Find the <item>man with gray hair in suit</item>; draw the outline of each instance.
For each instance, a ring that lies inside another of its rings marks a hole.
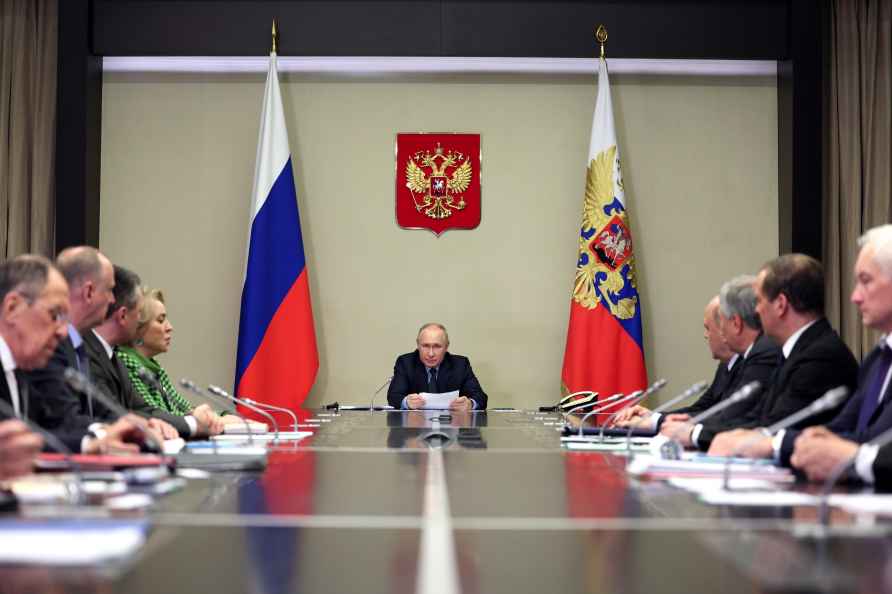
[[[649,408],[639,405],[625,408],[616,415],[613,424],[620,427],[634,426],[641,429],[657,432],[663,423],[683,422],[715,405],[725,397],[733,386],[741,361],[739,355],[730,349],[721,333],[720,322],[720,299],[717,294],[706,305],[703,316],[704,338],[713,359],[719,361],[712,382],[707,390],[693,404],[670,411],[665,414],[653,413]]]
[[[760,381],[765,387],[778,365],[779,349],[776,344],[763,334],[760,318],[756,310],[756,299],[753,287],[756,277],[749,275],[740,275],[722,284],[719,295],[719,329],[726,344],[740,359],[736,367],[736,372],[726,395],[753,381]],[[696,426],[691,426],[686,419],[668,419],[661,428],[661,433],[679,440],[685,446],[707,450],[716,434],[732,427],[748,413],[758,400],[750,399],[729,407],[716,416]]]
[[[128,416],[108,425],[97,423],[78,413],[77,398],[41,392],[29,381],[32,374],[43,369],[57,350],[57,345],[67,337],[67,322],[69,314],[69,287],[63,275],[44,257],[33,255],[23,255],[0,264],[0,356],[4,377],[0,378],[0,398],[6,405],[0,413],[0,419],[11,417],[30,420],[58,437],[68,449],[85,453],[98,453],[112,450],[135,451],[146,436],[138,424],[138,420]],[[0,475],[19,474],[29,467],[28,458],[41,443],[27,432],[23,423],[15,420],[0,423]]]
[[[800,470],[813,480],[824,480],[839,463],[852,459],[857,477],[863,481],[887,489],[892,488],[892,447],[880,449],[867,443],[892,427],[892,394],[890,390],[890,377],[892,373],[892,224],[869,229],[859,240],[860,252],[855,265],[855,285],[850,299],[858,308],[865,326],[885,333],[878,345],[865,357],[858,374],[858,389],[837,417],[825,426],[813,427],[800,431],[781,432],[772,442],[775,458]]]

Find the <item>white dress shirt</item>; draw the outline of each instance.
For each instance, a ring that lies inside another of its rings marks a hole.
[[[9,391],[12,405],[17,415],[21,417],[21,407],[17,381],[15,375],[15,371],[17,366],[11,351],[4,338],[0,334],[0,359]]]

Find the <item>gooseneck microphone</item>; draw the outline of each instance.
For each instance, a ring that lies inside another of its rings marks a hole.
[[[583,437],[583,432],[586,420],[591,416],[599,414],[606,409],[616,405],[628,402],[641,396],[644,392],[639,390],[623,396],[622,393],[614,395],[602,401],[606,403],[617,396],[621,397],[610,403],[592,410],[587,413],[581,418],[579,428],[579,437]],[[613,412],[603,413],[604,414],[613,415]]]
[[[204,393],[195,383],[188,379],[184,378],[180,380],[180,385],[195,394],[206,398],[210,396],[215,400],[219,402],[221,401],[228,405],[230,401],[214,394]],[[254,438],[253,431],[248,420],[236,410],[233,413],[242,421],[245,427],[249,445],[254,445]],[[215,440],[211,440],[210,441],[215,442]]]
[[[384,382],[373,394],[370,401],[369,410],[370,414],[374,412],[374,401],[376,397],[386,386],[390,384],[394,376],[390,375]]]
[[[664,403],[658,406],[646,416],[649,417],[656,413],[661,413],[669,409],[678,403],[694,396],[698,395],[708,388],[709,382],[705,381],[701,381],[695,383],[681,393]],[[630,422],[626,436],[626,449],[627,453],[631,453],[631,443],[632,433],[635,427]]]
[[[78,505],[86,501],[84,482],[81,465],[73,459],[74,453],[59,438],[30,419],[18,415],[12,406],[4,400],[0,399],[0,412],[9,417],[20,421],[30,430],[40,435],[48,446],[55,452],[61,454],[70,467],[75,479],[74,483],[64,483],[69,490],[69,499],[73,504]]]
[[[655,382],[636,398],[622,407],[634,406],[638,404],[646,398],[660,390],[667,384],[667,380],[663,379],[660,379]],[[609,426],[612,420],[618,416],[622,409],[616,411],[602,424],[599,436],[599,442],[603,442],[605,429]]]
[[[243,399],[230,394],[218,386],[210,384],[207,387],[208,392],[227,399],[236,404],[241,404],[269,420],[274,430],[274,441],[279,442],[279,426],[275,419],[267,412],[258,407],[248,403]]]
[[[833,408],[840,404],[848,395],[850,390],[845,386],[840,386],[829,390],[823,395],[804,408],[797,411],[766,428],[757,435],[750,437],[737,446],[724,464],[723,471],[723,489],[728,490],[731,464],[734,458],[743,454],[755,443],[767,436],[773,436],[779,431],[790,427],[809,417]]]
[[[676,429],[660,447],[661,458],[680,460],[683,448],[677,440],[683,430],[687,427],[693,427],[729,407],[745,400],[758,393],[762,386],[760,381],[755,380],[744,385],[729,396],[690,419]]]
[[[855,455],[842,461],[833,468],[824,483],[821,490],[818,512],[819,522],[822,527],[826,530],[829,526],[829,500],[831,492],[841,477],[850,467],[854,466],[857,458],[857,450]],[[892,442],[892,427],[884,431],[872,440],[871,440],[862,445],[880,448]]]
[[[297,415],[292,410],[266,403],[256,401],[256,400],[248,398],[241,398],[246,403],[269,410],[289,415],[293,422],[293,431],[297,432],[299,427]]]
[[[97,400],[107,408],[120,417],[124,417],[132,413],[108,395],[84,374],[72,367],[67,367],[64,372],[63,377],[70,387],[76,391],[86,394],[89,399]],[[147,450],[153,453],[163,453],[163,447],[151,433],[144,419],[136,415],[131,415],[130,421],[139,431]]]

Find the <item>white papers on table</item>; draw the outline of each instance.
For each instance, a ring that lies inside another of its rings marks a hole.
[[[581,451],[625,451],[628,447],[625,438],[606,438],[602,441],[596,437],[580,438],[577,436],[566,436],[561,438],[562,445],[568,450]],[[648,451],[651,438],[633,437],[631,444],[632,452]]]
[[[724,490],[724,478],[710,477],[689,478],[676,477],[668,479],[667,483],[672,486],[696,493],[719,491]],[[783,483],[779,481],[772,481],[760,479],[735,477],[731,476],[728,482],[729,490],[754,490],[775,491],[782,488]]]
[[[223,434],[245,434],[250,433],[255,434],[268,432],[269,428],[267,424],[259,422],[248,420],[247,425],[243,422],[229,423],[225,424],[223,430]]]
[[[0,563],[8,564],[13,563],[72,566],[89,565],[126,558],[135,553],[145,542],[147,523],[140,521],[103,521],[99,522],[79,520],[49,521],[25,521],[14,520],[0,522]]]
[[[211,456],[216,454],[227,455],[254,456],[261,456],[267,453],[266,442],[252,445],[245,441],[235,443],[222,443],[216,448],[209,442],[200,442],[193,447],[191,444],[187,449],[188,454],[205,454]]]
[[[252,439],[256,442],[267,442],[275,440],[286,441],[298,441],[306,437],[312,436],[314,432],[308,431],[280,431],[277,438],[275,433],[251,434],[250,437],[246,434],[222,434],[210,437],[213,440],[219,442],[228,442],[247,443]]]
[[[177,438],[173,439],[165,439],[162,445],[162,450],[165,455],[174,455],[178,453],[182,450],[185,445],[185,440],[181,438]]]
[[[819,497],[802,493],[787,491],[748,491],[718,490],[700,493],[700,499],[707,503],[719,505],[764,506],[801,506],[805,505],[814,506],[819,502]]]
[[[892,495],[886,494],[877,494],[866,493],[862,494],[846,494],[832,495],[830,499],[831,504],[842,508],[851,513],[856,514],[862,513],[871,514],[892,515]]]
[[[429,393],[423,392],[418,395],[422,396],[425,400],[424,409],[448,409],[450,404],[459,396],[459,390],[454,390],[454,391],[442,393]]]
[[[630,475],[665,479],[673,477],[723,477],[725,472],[726,460],[722,458],[698,456],[680,460],[669,460],[647,455],[638,455],[628,464],[627,471]],[[789,469],[772,465],[769,461],[753,460],[742,458],[736,458],[731,461],[729,473],[732,477],[741,478],[754,478],[767,480],[788,482],[793,480],[793,475]]]
[[[26,476],[10,482],[9,487],[21,504],[27,505],[57,503],[70,501],[79,487],[83,492],[86,496],[95,496],[118,495],[126,492],[127,486],[124,481],[83,480],[79,484],[77,475],[68,473],[60,475],[46,475],[42,474]]]
[[[732,482],[732,490],[717,489],[701,492],[699,496],[703,502],[719,505],[761,506],[818,506],[821,500],[821,496],[789,491],[734,491]],[[833,494],[829,497],[828,504],[854,514],[877,514],[892,515],[892,495],[864,493],[866,494]]]

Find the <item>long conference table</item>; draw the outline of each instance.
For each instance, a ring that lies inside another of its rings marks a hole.
[[[626,472],[627,456],[593,451],[569,451],[561,447],[559,415],[527,411],[492,411],[448,416],[435,411],[316,411],[313,436],[270,448],[267,468],[261,472],[217,472],[192,480],[144,510],[124,513],[92,508],[66,512],[94,524],[142,517],[149,527],[145,544],[132,556],[111,564],[61,567],[38,563],[0,565],[0,592],[233,593],[501,593],[542,592],[634,593],[892,592],[892,523],[881,515],[847,513],[834,508],[829,530],[817,530],[815,506],[715,506],[700,502],[697,496],[659,481],[636,478]],[[0,522],[26,522],[42,514],[26,510],[4,516]]]

